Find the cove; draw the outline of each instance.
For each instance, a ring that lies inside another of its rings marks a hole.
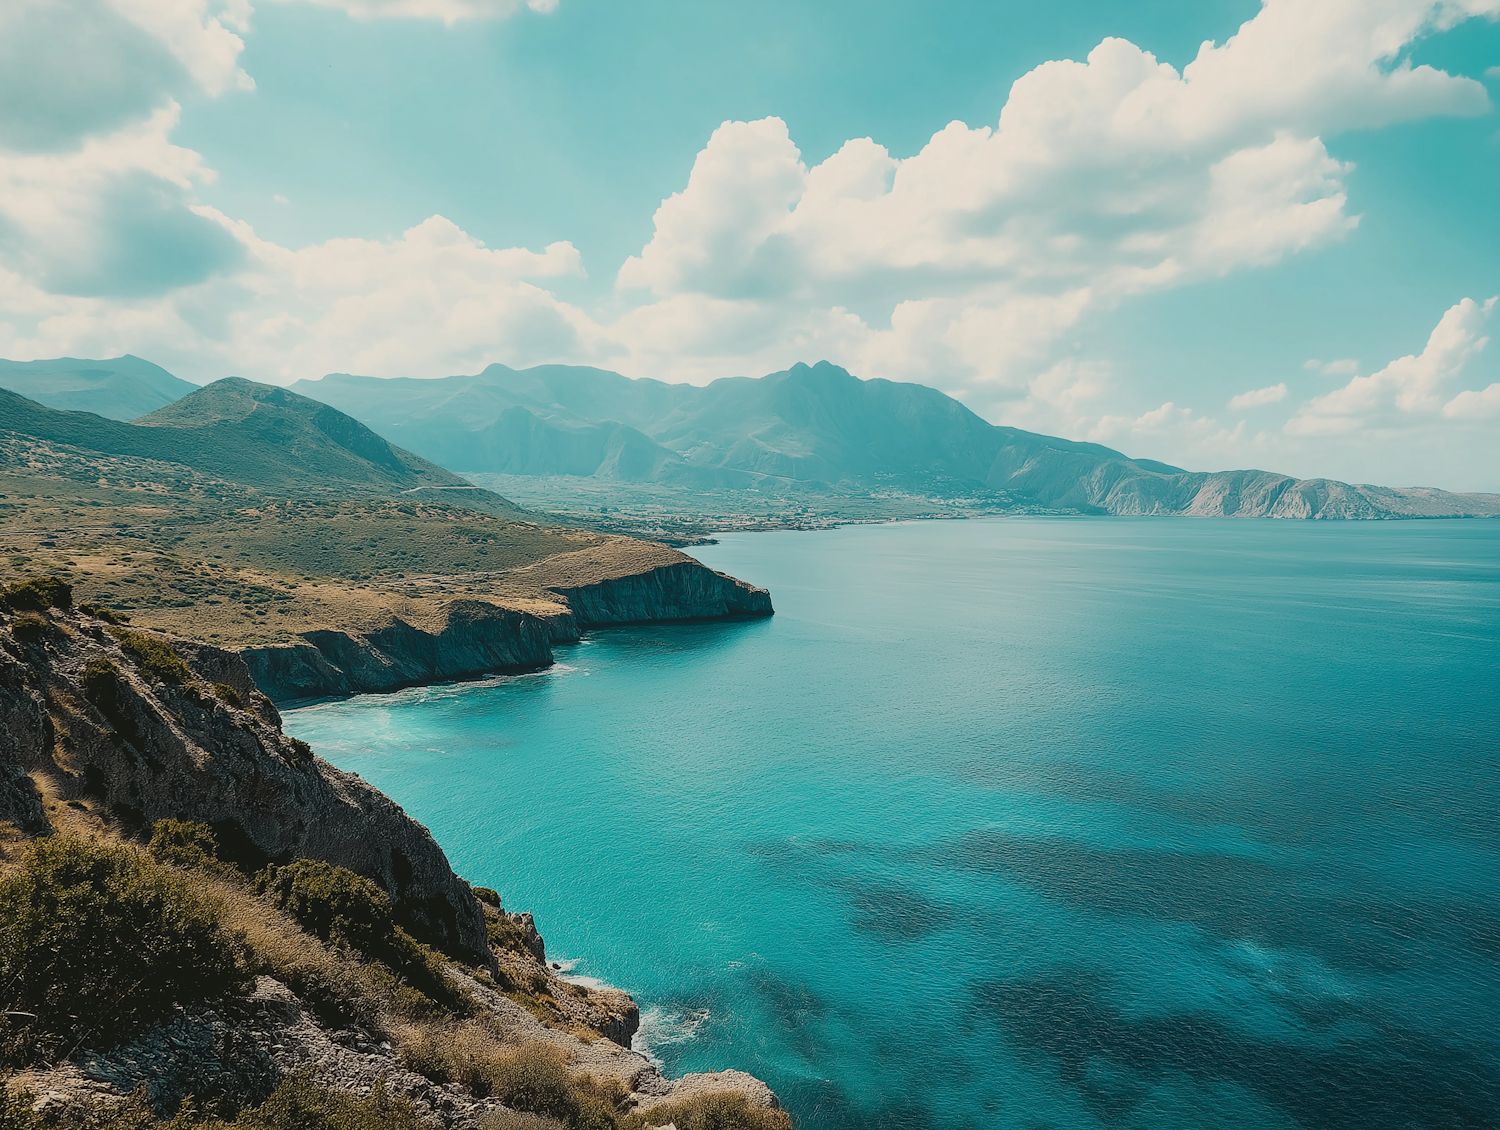
[[[594,633],[547,672],[322,703],[286,712],[286,729],[388,793],[430,827],[460,873],[535,913],[552,958],[635,993],[646,1019],[638,1041],[672,1073],[738,1066],[769,1081],[803,1128],[1386,1127],[1495,1126],[1500,1101],[1500,523],[1011,518],[737,535],[692,552],[710,566],[771,589],[778,615],[766,621],[617,628]]]

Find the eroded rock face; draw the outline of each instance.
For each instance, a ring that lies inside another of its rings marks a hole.
[[[557,586],[549,589],[567,600],[580,624],[586,627],[658,621],[714,619],[771,615],[773,611],[769,592],[703,566],[696,561],[686,560],[658,566],[643,572],[572,586]]]
[[[294,644],[243,649],[240,653],[258,687],[276,701],[390,690],[442,680],[535,670],[552,664],[552,627],[540,617],[480,600],[457,600],[447,605],[443,624],[432,632],[393,617],[382,626],[363,632],[325,630],[308,632]]]
[[[538,670],[553,664],[552,644],[577,641],[580,629],[618,624],[769,616],[773,611],[769,592],[712,570],[684,554],[657,544],[617,537],[600,546],[559,555],[505,576],[506,585],[530,611],[480,599],[457,599],[444,606],[441,623],[418,627],[394,617],[374,628],[310,631],[288,644],[247,648],[239,652],[259,688],[277,702],[360,693],[382,692],[425,683]]]
[[[171,646],[186,664],[185,674],[164,674],[121,646],[119,631],[81,614],[53,610],[45,614],[46,629],[17,639],[12,616],[0,617],[0,817],[29,831],[47,824],[29,774],[49,783],[61,800],[92,797],[106,804],[122,823],[144,829],[161,817],[201,821],[214,826],[227,853],[254,863],[307,857],[341,865],[380,884],[390,896],[400,921],[419,936],[469,961],[490,961],[482,910],[428,831],[372,786],[308,753],[282,733],[274,705],[257,690],[241,657],[221,649],[142,632]]]

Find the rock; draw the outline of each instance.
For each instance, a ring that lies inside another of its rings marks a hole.
[[[0,815],[23,828],[46,822],[34,787],[27,797],[25,774],[36,773],[53,780],[60,800],[96,798],[124,823],[144,829],[161,817],[201,821],[214,826],[227,853],[253,863],[310,857],[346,867],[380,884],[390,896],[399,921],[419,936],[469,961],[490,962],[483,915],[467,884],[456,876],[430,833],[378,790],[300,749],[282,733],[273,706],[245,710],[222,703],[210,688],[215,681],[244,689],[256,704],[249,672],[237,654],[163,636],[187,664],[192,678],[177,686],[143,670],[102,625],[78,614],[54,610],[47,615],[52,629],[40,641],[23,644],[8,631],[9,616],[0,619],[0,733]],[[115,673],[88,680],[83,670],[90,664]]]

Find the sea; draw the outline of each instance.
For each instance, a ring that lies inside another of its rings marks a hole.
[[[635,1045],[673,1074],[738,1067],[769,1081],[802,1130],[1205,1128],[1363,1130],[1500,1126],[1500,521],[1320,522],[1249,520],[1016,517],[729,535],[691,552],[707,565],[771,590],[777,615],[764,620],[612,628],[560,649],[550,671],[313,704],[286,712],[286,730],[387,792],[430,828],[461,874],[535,915],[549,954],[573,977],[630,990],[644,1013]]]

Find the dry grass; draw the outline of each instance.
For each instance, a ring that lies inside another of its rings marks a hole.
[[[750,1106],[743,1095],[732,1093],[700,1095],[686,1100],[658,1105],[643,1113],[630,1114],[618,1122],[619,1130],[641,1130],[673,1124],[680,1130],[792,1130],[791,1118],[783,1110],[771,1110]]]

